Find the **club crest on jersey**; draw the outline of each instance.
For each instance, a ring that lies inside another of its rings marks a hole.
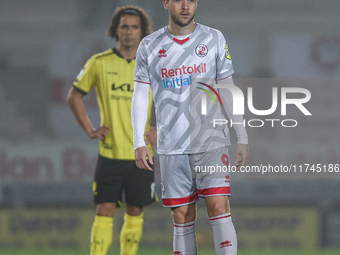
[[[197,46],[195,50],[196,55],[200,57],[205,57],[207,55],[208,51],[208,47],[206,46],[207,45],[201,44]]]
[[[79,74],[78,74],[76,78],[79,79],[81,77],[85,70],[85,65],[81,70]]]
[[[158,53],[159,55],[158,56],[159,58],[163,57],[167,57],[166,50],[164,49],[160,49]]]

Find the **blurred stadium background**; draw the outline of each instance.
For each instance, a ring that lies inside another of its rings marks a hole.
[[[59,249],[67,249],[63,254],[88,254],[90,230],[94,215],[92,203],[92,179],[97,156],[97,142],[87,138],[75,121],[65,99],[74,79],[87,59],[93,54],[114,46],[115,42],[105,36],[111,16],[117,6],[136,4],[146,9],[153,21],[155,30],[168,23],[168,17],[160,1],[148,0],[123,1],[93,0],[30,0],[1,0],[0,5],[0,232],[0,254],[37,254],[42,249],[51,254]],[[279,86],[303,87],[311,91],[312,99],[307,105],[313,116],[305,117],[298,110],[286,119],[299,119],[299,126],[292,128],[266,125],[261,128],[248,128],[251,154],[249,165],[270,164],[274,166],[296,164],[339,164],[340,152],[339,138],[340,52],[340,0],[239,0],[235,1],[219,0],[200,0],[195,20],[200,23],[214,27],[222,31],[227,38],[236,71],[235,80],[245,93],[246,87],[253,86],[255,106],[261,109],[269,109],[271,102],[270,88],[275,84]],[[232,213],[239,240],[240,251],[272,250],[271,255],[280,250],[296,250],[298,254],[315,254],[311,251],[340,248],[340,172],[327,174],[311,173],[293,173],[288,175],[236,173],[232,175]],[[141,248],[148,251],[155,249],[161,255],[160,248],[169,247],[167,255],[171,253],[172,227],[169,210],[165,209],[158,203],[146,209],[144,231]],[[199,201],[197,236],[199,247],[213,255],[212,234],[202,201]],[[99,123],[99,119],[95,96],[93,92],[86,99],[87,110],[94,123]],[[115,222],[114,248],[118,246],[118,232],[122,223],[122,212],[118,212]],[[157,190],[160,194],[159,172],[156,168]],[[247,112],[246,119],[260,119]],[[272,116],[280,120],[279,112]],[[15,253],[14,247],[23,249]]]

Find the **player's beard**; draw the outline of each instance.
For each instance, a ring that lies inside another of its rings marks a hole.
[[[190,24],[194,18],[195,14],[195,12],[192,16],[188,21],[184,22],[181,21],[175,14],[171,13],[170,12],[170,16],[174,23],[179,26],[182,27],[184,27]]]
[[[133,48],[137,48],[140,41],[136,40],[132,40],[128,41],[126,40],[122,40],[121,44],[127,49]]]

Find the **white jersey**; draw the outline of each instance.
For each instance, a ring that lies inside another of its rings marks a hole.
[[[171,35],[166,27],[162,28],[143,39],[138,48],[136,57],[135,82],[151,84],[156,113],[157,129],[157,146],[159,154],[189,154],[209,151],[230,145],[228,125],[213,127],[213,119],[226,119],[218,89],[214,89],[217,80],[221,80],[231,76],[234,72],[231,59],[226,41],[221,32],[198,23],[190,37],[180,40]],[[206,97],[206,115],[202,114],[202,100],[204,93]]]

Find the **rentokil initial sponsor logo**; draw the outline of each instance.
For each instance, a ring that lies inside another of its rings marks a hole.
[[[161,71],[162,80],[163,86],[164,88],[175,87],[179,87],[192,84],[192,78],[191,74],[195,73],[199,74],[206,73],[206,65],[207,64],[203,63],[199,65],[194,64],[193,66],[188,66],[187,68],[184,64],[179,68],[172,69],[162,68]]]

